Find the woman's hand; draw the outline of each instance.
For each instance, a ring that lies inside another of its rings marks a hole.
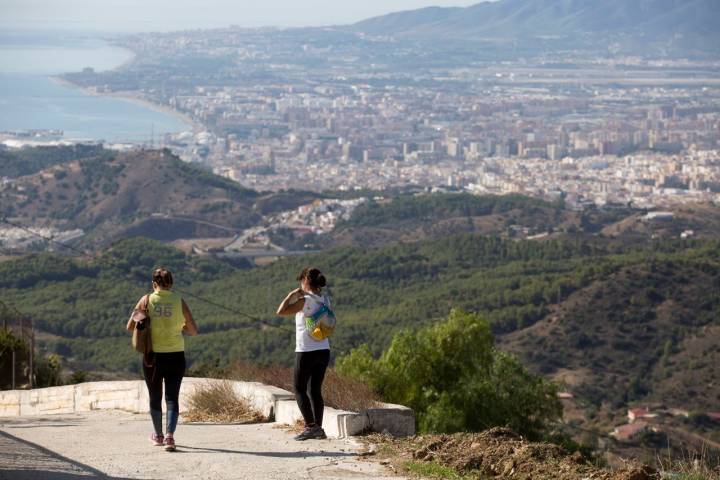
[[[147,303],[147,299],[144,295],[137,303],[126,325],[126,330],[131,333],[135,330],[136,325],[133,319],[134,312],[140,310],[144,310],[146,311],[148,307]]]
[[[278,308],[276,314],[280,316],[290,316],[300,311],[304,306],[304,298],[305,292],[300,288],[296,288],[289,293],[281,303]]]
[[[187,304],[182,299],[182,310],[185,321],[182,331],[193,337],[198,334],[198,328],[193,316]]]
[[[301,288],[296,288],[290,292],[288,296],[290,299],[290,303],[294,303],[298,301],[299,299],[304,297],[305,293]]]

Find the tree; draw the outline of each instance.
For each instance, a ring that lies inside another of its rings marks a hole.
[[[414,332],[407,330],[395,335],[389,348],[375,361],[368,346],[363,346],[338,360],[337,367],[340,372],[367,383],[387,401],[407,405],[415,410],[420,431],[447,433],[459,431],[477,431],[496,426],[509,426],[521,434],[535,438],[541,435],[547,423],[560,417],[563,409],[556,397],[557,386],[551,382],[530,374],[515,358],[494,348],[494,340],[488,322],[478,315],[454,309],[445,321]]]
[[[0,328],[0,389],[7,389],[12,388],[13,368],[14,366],[16,375],[21,372],[26,363],[28,347],[26,343],[20,338],[16,337],[11,330]],[[13,351],[15,354],[16,364],[13,363]],[[17,380],[21,381],[19,374]]]
[[[36,378],[35,383],[37,388],[42,388],[62,385],[62,369],[60,357],[56,355],[52,354],[47,356],[37,358],[35,365],[35,374]]]

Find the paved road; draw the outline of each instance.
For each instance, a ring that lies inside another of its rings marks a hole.
[[[147,439],[150,427],[149,416],[110,411],[80,414],[4,419],[0,419],[0,480],[80,480],[88,478],[123,479],[269,479],[273,480],[308,479],[357,479],[402,480],[377,463],[357,458],[358,444],[352,440],[332,440],[297,442],[292,439],[293,434],[282,427],[272,424],[242,425],[201,425],[181,424],[176,432],[177,452],[170,453],[151,445]]]

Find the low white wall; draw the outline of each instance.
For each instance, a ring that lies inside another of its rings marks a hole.
[[[69,413],[105,409],[117,409],[132,412],[148,411],[147,391],[142,381],[119,381],[117,382],[93,382],[74,385],[28,390],[0,391],[0,417],[7,417]]]
[[[415,419],[413,410],[403,406],[388,404],[382,404],[378,407],[357,413],[339,410],[325,406],[323,420],[323,428],[330,437],[342,438],[359,434],[370,431],[385,433],[396,436],[407,436],[415,434]],[[295,401],[285,400],[277,402],[275,421],[279,423],[292,425],[302,420],[302,415]]]
[[[149,397],[144,381],[110,381],[108,382],[90,382],[81,384],[30,390],[0,391],[0,417],[6,417],[83,412],[98,410],[122,410],[135,413],[145,413],[149,411]],[[293,397],[290,393],[274,387],[252,382],[231,382],[236,392],[249,400],[251,404],[268,418],[273,414],[274,403],[278,398]],[[188,410],[188,400],[194,389],[199,385],[221,382],[222,380],[187,377],[183,381],[179,401],[180,411]]]
[[[109,382],[94,382],[32,390],[0,391],[0,417],[11,417],[86,412],[96,410],[121,410],[134,413],[147,413],[149,409],[148,393],[144,381],[113,381]],[[344,437],[358,434],[368,430],[388,433],[399,436],[415,434],[415,421],[413,411],[407,407],[386,404],[357,414],[325,407],[323,426],[329,437]],[[230,381],[234,390],[267,418],[280,423],[292,425],[302,420],[302,416],[291,392],[275,387],[253,382]],[[186,377],[183,381],[179,401],[180,412],[188,411],[188,400],[194,389],[200,386],[225,381],[213,379]]]

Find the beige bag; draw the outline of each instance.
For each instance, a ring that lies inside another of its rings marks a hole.
[[[132,336],[132,347],[138,352],[147,355],[152,351],[152,346],[150,318],[148,313],[149,295],[145,295],[141,301],[140,308],[133,311],[131,318],[134,326]]]

